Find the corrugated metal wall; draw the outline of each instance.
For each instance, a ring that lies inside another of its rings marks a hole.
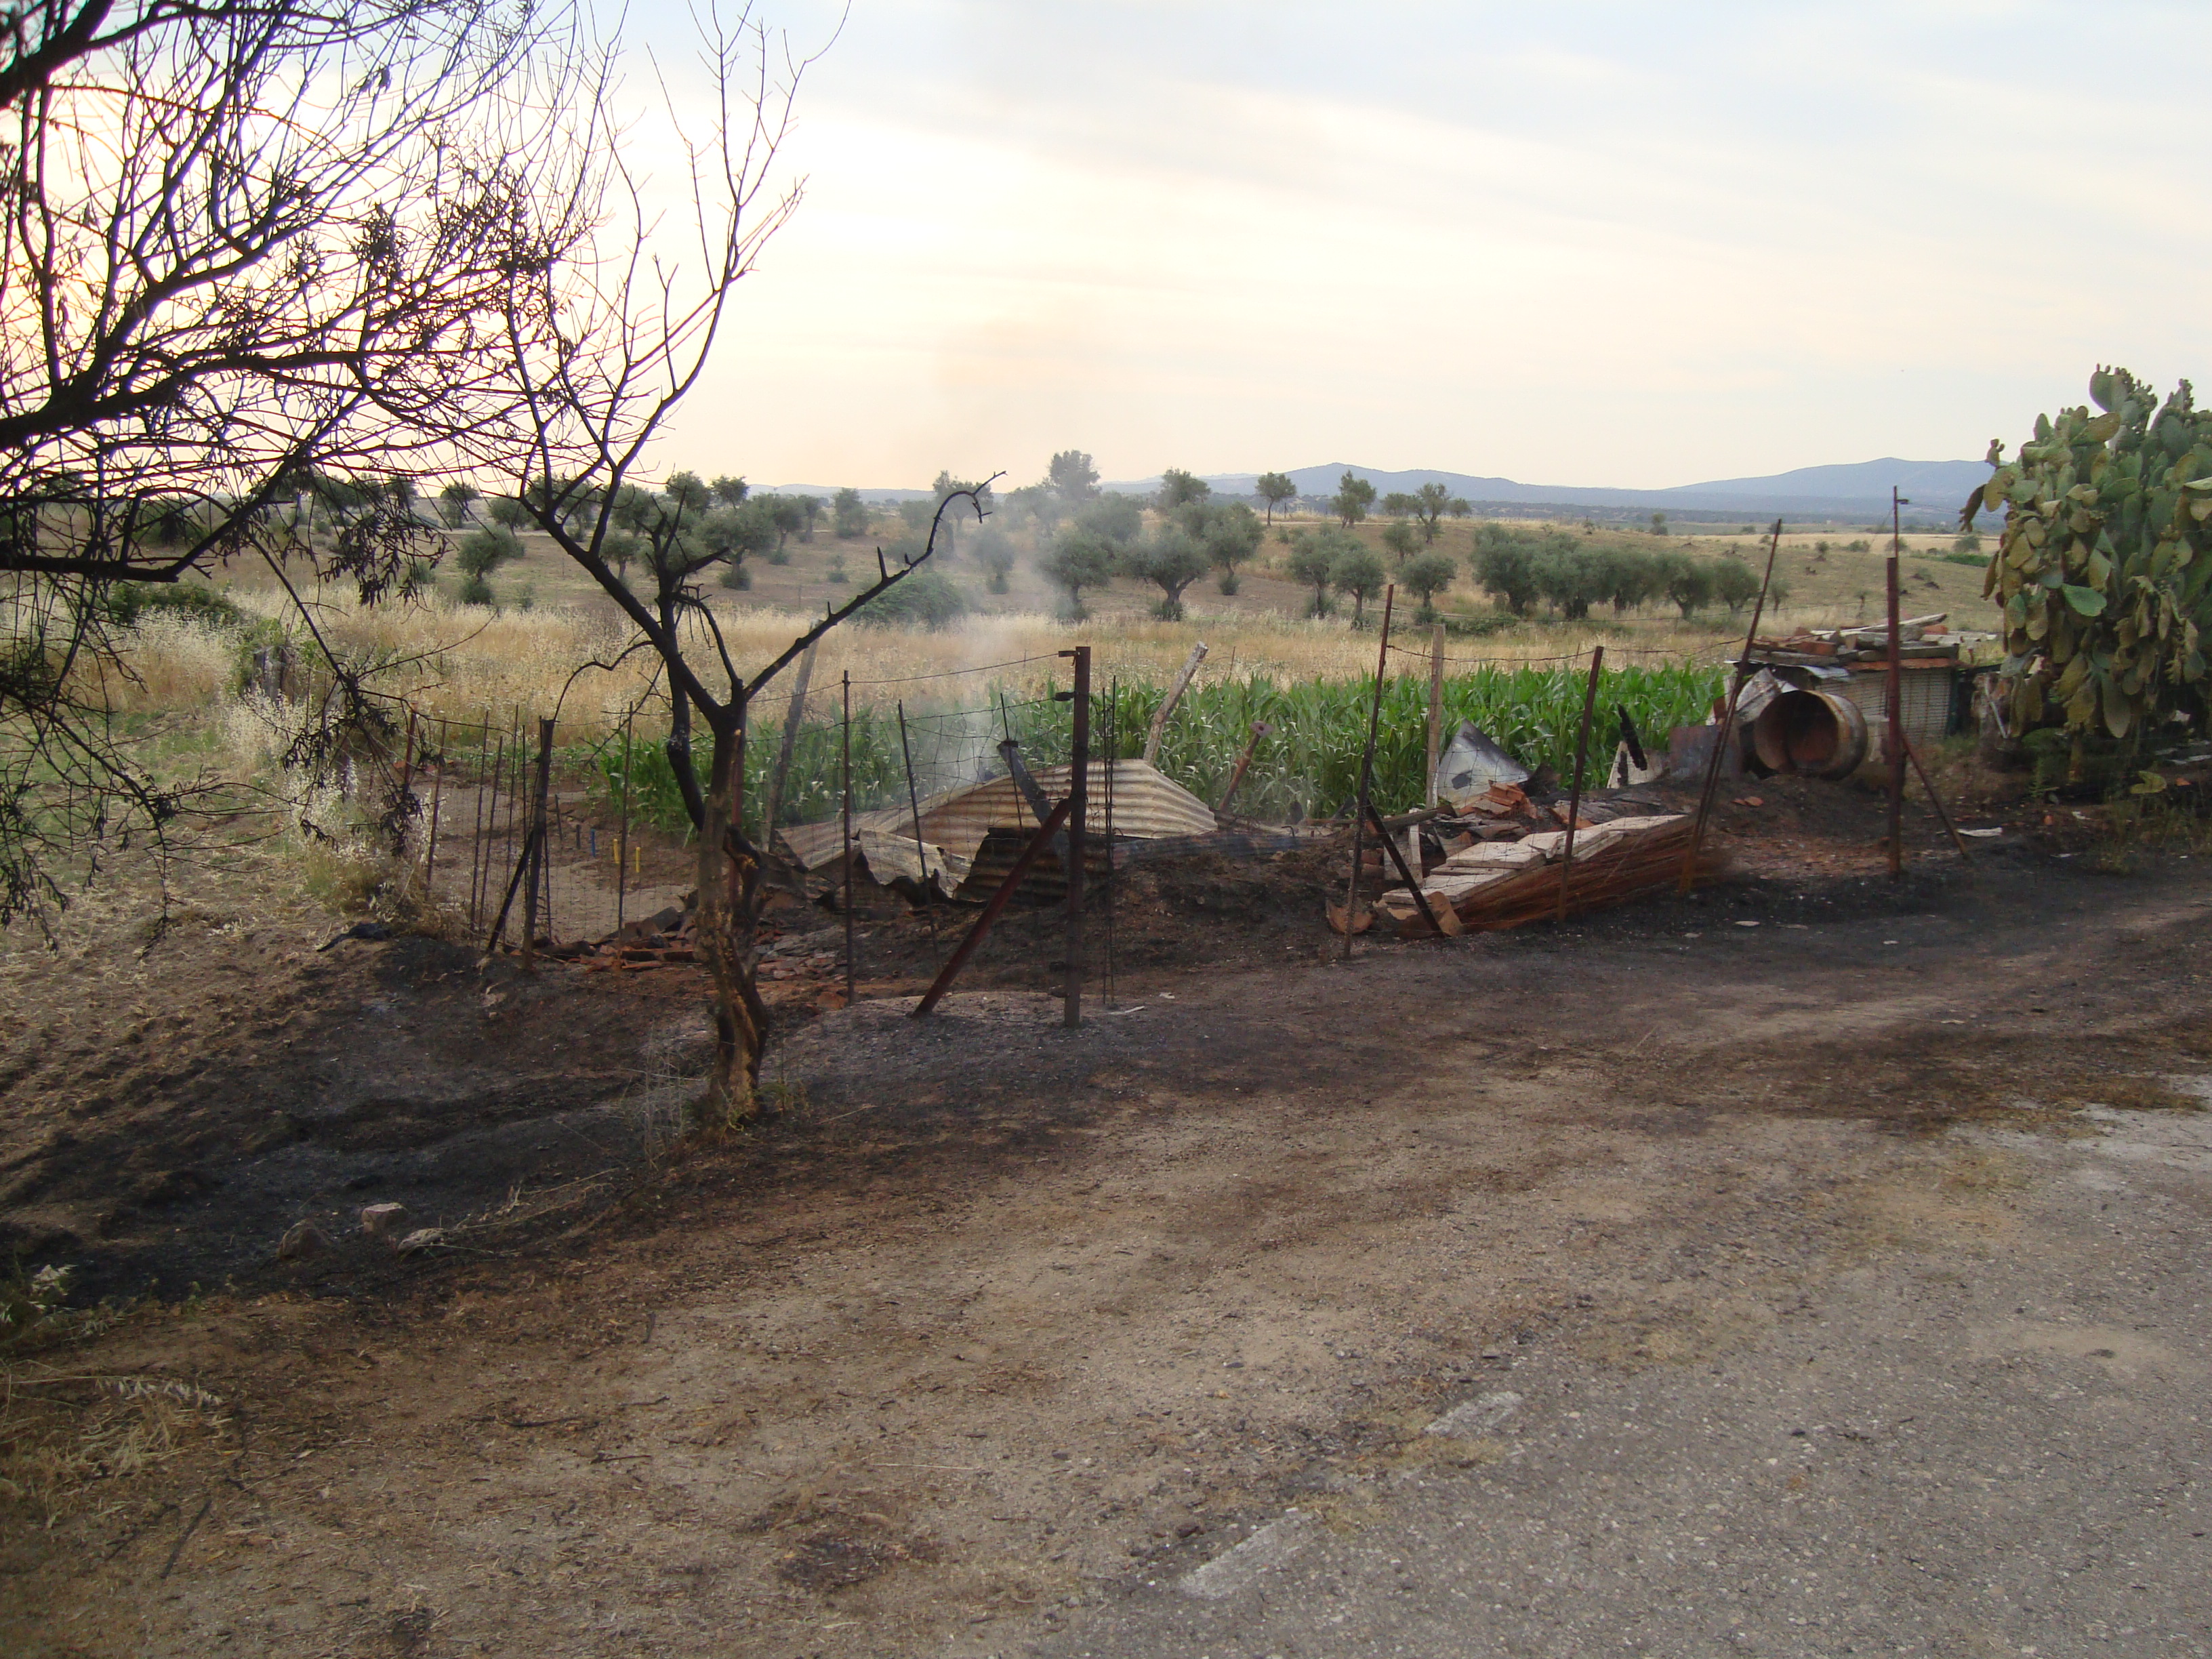
[[[1910,660],[1901,665],[1900,689],[1904,727],[1910,742],[1930,744],[1951,733],[1956,664],[1947,660],[1920,665]],[[1877,732],[1887,714],[1887,665],[1879,664],[1870,671],[1854,668],[1848,682],[1823,681],[1821,688],[1849,696],[1868,719],[1870,732]],[[1870,742],[1869,753],[1880,753],[1879,740]]]

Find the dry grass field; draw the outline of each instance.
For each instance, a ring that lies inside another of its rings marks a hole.
[[[1307,590],[1278,569],[1286,545],[1271,535],[1230,598],[1208,577],[1186,592],[1186,620],[1164,623],[1150,614],[1158,591],[1126,578],[1085,598],[1091,615],[1079,624],[1061,619],[1060,597],[1038,574],[1026,535],[1006,594],[992,594],[964,545],[939,560],[974,609],[960,625],[937,632],[846,627],[823,641],[815,676],[817,688],[850,672],[860,707],[913,694],[896,681],[1036,658],[1088,642],[1100,680],[1164,681],[1199,639],[1211,648],[1201,682],[1259,672],[1289,680],[1345,679],[1372,673],[1375,636],[1337,618],[1306,619]],[[422,605],[365,611],[335,591],[314,596],[325,635],[342,648],[386,653],[397,665],[379,683],[434,714],[457,718],[560,711],[563,723],[615,725],[645,694],[649,672],[636,658],[611,673],[575,672],[580,664],[620,651],[623,625],[612,604],[544,537],[524,536],[525,558],[495,575],[495,609],[460,605],[451,597],[457,579],[441,571],[438,595]],[[896,521],[878,521],[876,534],[861,540],[792,540],[785,564],[754,558],[750,590],[708,589],[709,602],[741,667],[766,661],[813,615],[848,597],[872,568],[875,546],[892,538]],[[1451,655],[1514,663],[1582,654],[1601,641],[1611,651],[1705,658],[1725,653],[1746,622],[1716,605],[1687,622],[1663,601],[1621,619],[1601,609],[1586,625],[1540,617],[1447,647]],[[1843,531],[1786,534],[1775,573],[1789,593],[1773,617],[1776,629],[1867,620],[1882,613],[1884,539]],[[231,671],[225,645],[184,624],[156,623],[143,629],[130,656],[138,683],[117,688],[119,707],[136,711],[207,706],[220,698]],[[1943,561],[1950,538],[1907,537],[1904,577],[1906,614],[1943,611],[1965,627],[1990,624],[1996,611],[1980,594],[1981,568]],[[1492,607],[1465,573],[1475,532],[1464,520],[1444,526],[1435,546],[1462,565],[1462,577],[1438,605],[1447,617],[1488,617]],[[1764,543],[1748,536],[1655,538],[1601,529],[1597,539],[1760,562]],[[243,573],[228,591],[246,608],[274,617],[282,609],[273,582]],[[1358,531],[1383,557],[1379,523]],[[1320,520],[1279,520],[1279,527],[1318,526]]]

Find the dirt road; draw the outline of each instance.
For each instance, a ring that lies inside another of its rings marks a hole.
[[[1281,963],[1125,981],[1119,1011],[1066,1034],[1033,992],[975,993],[919,1030],[891,1004],[863,1005],[808,1025],[770,1068],[794,1109],[758,1137],[682,1156],[622,1196],[370,1273],[347,1255],[287,1287],[269,1268],[231,1295],[137,1314],[52,1365],[176,1383],[147,1465],[111,1479],[12,1504],[0,1644],[28,1653],[1322,1654],[1597,1651],[2174,1653],[2207,1650],[2200,1415],[2211,1145],[2197,1113],[2212,1065],[2205,888],[2185,863],[2134,881],[2024,864],[1960,884],[1710,895],[1555,932],[1371,951],[1340,967],[1285,945]]]

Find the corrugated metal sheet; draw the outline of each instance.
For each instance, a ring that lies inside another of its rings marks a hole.
[[[1093,887],[1115,872],[1158,859],[1207,856],[1248,862],[1312,844],[1312,837],[1281,830],[1237,831],[1225,830],[1186,836],[1124,837],[1117,833],[1111,844],[1097,834],[1086,834],[1085,867]],[[994,830],[980,847],[957,896],[973,902],[985,902],[1005,880],[1028,838],[1010,830]],[[1065,896],[1064,872],[1057,858],[1043,856],[1032,864],[1018,893],[1027,902],[1054,902]]]
[[[978,904],[987,901],[1006,880],[1030,838],[1029,833],[999,828],[989,832],[979,846],[957,898]],[[1022,901],[1030,903],[1057,902],[1066,896],[1065,873],[1059,858],[1048,852],[1033,861],[1017,894]],[[1100,836],[1086,834],[1085,866],[1088,880],[1094,885],[1110,876],[1109,845]]]
[[[1904,726],[1908,739],[1916,744],[1932,744],[1951,733],[1956,664],[1947,660],[1917,662],[1909,659],[1900,664],[1900,690]],[[1821,690],[1840,690],[1859,707],[1873,731],[1886,719],[1887,665],[1869,668],[1854,665],[1848,682],[1825,681]],[[1879,738],[1869,738],[1869,754],[1880,753]]]
[[[918,848],[911,835],[910,816],[907,828],[896,833],[872,830],[856,834],[856,843],[869,872],[878,883],[886,884],[899,877],[921,884],[926,873],[943,893],[955,891],[968,876],[972,862],[926,842]]]
[[[1037,824],[1011,777],[1005,776],[943,792],[921,802],[921,838],[953,860],[972,860],[992,830],[1033,832]],[[1205,803],[1139,759],[1113,762],[1111,829],[1115,837],[1152,838],[1212,833],[1217,823]],[[779,837],[803,867],[812,870],[837,859],[843,845],[841,820],[834,818],[822,823],[782,829]],[[909,807],[893,807],[854,817],[854,833],[904,838],[910,849],[915,824]],[[1102,836],[1108,831],[1108,763],[1095,761],[1088,767],[1089,799],[1087,829]],[[1036,769],[1033,775],[1047,797],[1056,801],[1067,789],[1071,769],[1065,765]]]

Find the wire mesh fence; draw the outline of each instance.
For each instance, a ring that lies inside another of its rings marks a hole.
[[[551,946],[599,939],[683,902],[694,886],[690,818],[666,731],[635,714],[614,732],[508,713],[422,721],[405,763],[417,805],[413,850],[427,894],[477,938],[519,939],[534,896],[535,939]],[[1027,770],[1048,774],[1067,764],[1068,721],[1048,677],[1018,686],[1001,680],[1005,664],[960,673],[868,684],[878,700],[848,710],[846,686],[815,689],[810,706],[788,698],[778,718],[757,721],[745,749],[744,830],[758,844],[771,791],[779,827],[841,825],[848,807],[856,818],[927,802],[1009,775],[1008,739]],[[702,790],[713,762],[712,741],[694,741],[689,760]],[[1034,829],[1036,816],[1025,798],[1013,805],[1014,828]],[[535,836],[544,852],[534,881],[528,866]]]
[[[519,939],[532,896],[526,890],[526,859],[542,815],[544,854],[537,881],[535,937],[552,945],[603,937],[626,923],[682,902],[690,886],[681,860],[619,807],[611,815],[577,764],[580,744],[562,744],[558,726],[509,715],[505,721],[439,720],[427,723],[413,770],[417,802],[420,868],[425,890],[440,908],[465,920],[471,936],[486,939],[505,914],[507,936]]]
[[[423,878],[436,901],[488,939],[505,908],[515,939],[528,898],[522,875],[544,763],[544,858],[536,936],[556,945],[598,939],[682,901],[693,885],[690,814],[665,716],[641,708],[610,733],[603,722],[543,725],[521,712],[425,721],[414,761]],[[843,680],[763,698],[752,709],[744,757],[741,828],[756,846],[769,842],[771,804],[777,849],[820,851],[833,830],[842,857],[842,817],[923,817],[933,800],[1007,776],[1009,741],[1024,766],[1065,793],[1074,722],[1066,662],[1044,656],[901,678]],[[1233,776],[1239,817],[1278,823],[1339,815],[1356,791],[1374,684],[1371,677],[1326,683],[1200,672],[1182,698],[1156,756],[1159,773],[1210,805],[1220,803]],[[1443,659],[1440,702],[1447,732],[1468,720],[1530,768],[1571,766],[1584,690],[1584,657],[1540,664],[1453,656]],[[1373,797],[1383,811],[1405,811],[1425,799],[1430,656],[1410,643],[1392,652],[1374,764]],[[1656,735],[1702,720],[1726,672],[1709,660],[1607,665],[1598,707],[1626,711],[1639,731]],[[1089,706],[1091,754],[1097,762],[1135,760],[1168,688],[1106,671],[1094,678]],[[1028,797],[1012,791],[984,873],[1004,866],[1037,819]],[[1104,842],[1115,769],[1101,771],[1091,810],[1092,834]],[[690,744],[688,762],[702,789],[714,755],[703,737]],[[1053,879],[1048,868],[1031,890],[1041,897]]]

